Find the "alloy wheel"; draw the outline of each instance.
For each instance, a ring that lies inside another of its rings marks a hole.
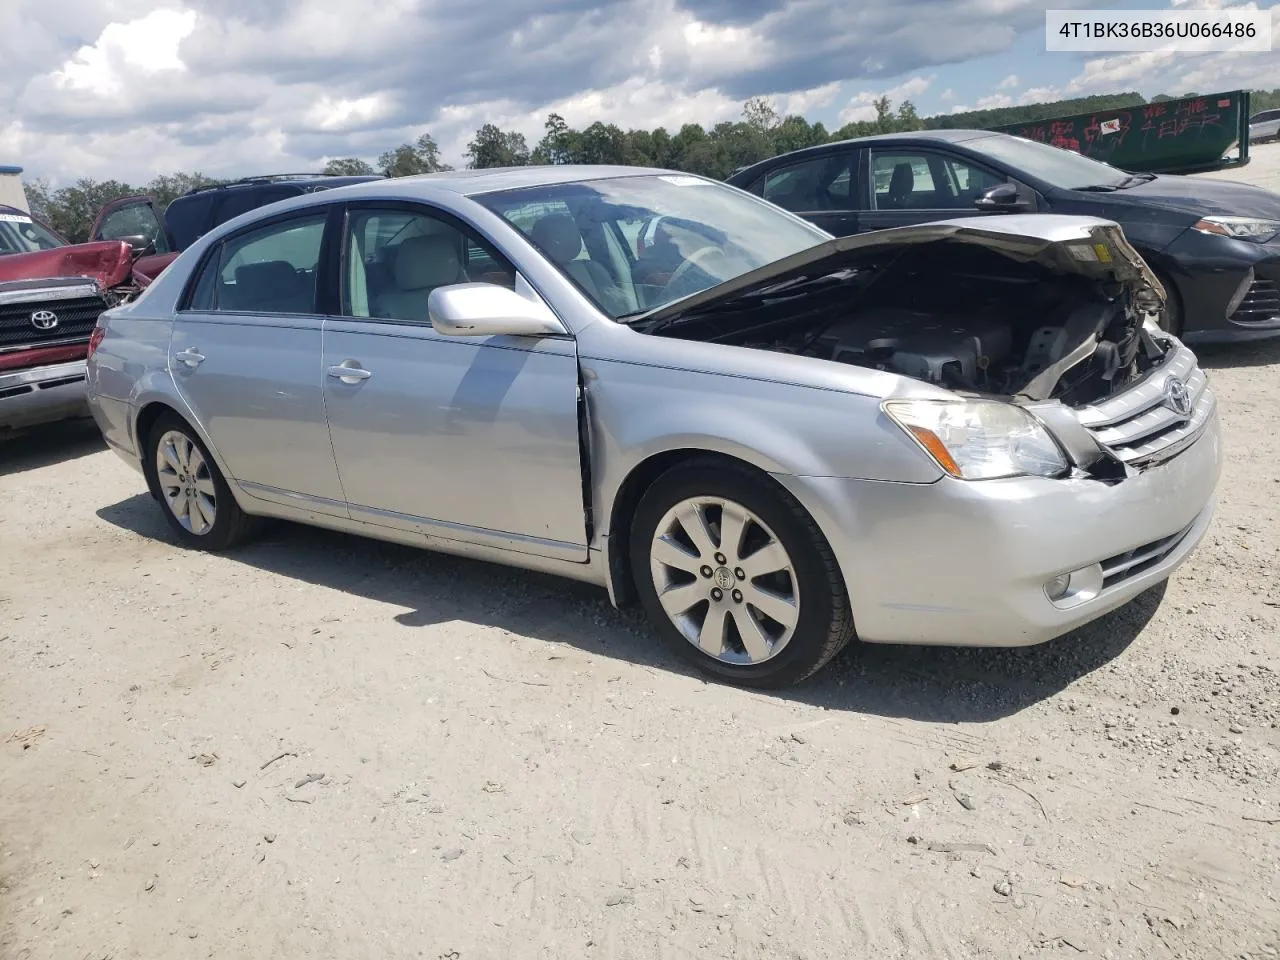
[[[162,435],[156,449],[156,470],[158,483],[166,506],[184,529],[196,536],[207,534],[213,527],[216,520],[217,499],[216,490],[208,465],[200,449],[190,437],[178,430],[169,430]]]
[[[724,498],[701,497],[683,500],[668,510],[657,526],[649,549],[651,573],[658,600],[670,621],[686,639],[705,654],[729,665],[760,664],[778,655],[791,640],[800,618],[800,594],[792,560],[784,544],[758,516],[738,503]]]

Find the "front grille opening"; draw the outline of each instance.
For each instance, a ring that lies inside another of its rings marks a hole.
[[[1280,289],[1274,281],[1263,279],[1255,279],[1251,284],[1245,296],[1238,307],[1229,319],[1234,323],[1247,325],[1268,323],[1280,318]]]
[[[1158,565],[1174,551],[1190,533],[1195,524],[1193,523],[1174,534],[1135,548],[1102,561],[1103,579],[1103,589],[1118,585],[1149,570]]]

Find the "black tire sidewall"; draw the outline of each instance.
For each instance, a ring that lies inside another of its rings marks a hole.
[[[808,676],[825,661],[838,604],[847,604],[841,586],[838,595],[833,589],[819,544],[815,543],[816,528],[806,523],[801,508],[783,489],[770,489],[770,481],[744,472],[712,466],[677,468],[657,479],[641,499],[633,518],[630,545],[630,564],[641,604],[665,643],[689,663],[707,673],[739,685],[769,688],[790,685]],[[781,541],[792,560],[800,595],[800,618],[791,640],[778,656],[761,664],[742,666],[723,663],[697,649],[671,621],[659,602],[650,571],[649,545],[659,522],[669,509],[682,500],[699,497],[718,497],[734,501],[757,515]]]
[[[214,458],[196,431],[185,421],[175,414],[164,414],[154,422],[148,435],[144,469],[147,482],[168,524],[184,546],[204,550],[223,550],[232,543],[239,518],[239,507]],[[160,488],[156,464],[157,448],[161,437],[170,430],[182,433],[199,449],[206,463],[216,493],[216,509],[215,522],[207,534],[195,535],[184,528],[165,501]]]

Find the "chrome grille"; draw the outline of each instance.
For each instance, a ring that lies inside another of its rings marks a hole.
[[[1247,325],[1252,324],[1267,324],[1280,319],[1280,289],[1274,281],[1256,278],[1251,284],[1244,298],[1229,319],[1234,323]]]
[[[1098,443],[1107,448],[1124,463],[1137,467],[1163,461],[1173,457],[1197,438],[1212,415],[1216,401],[1208,387],[1206,374],[1198,367],[1193,351],[1179,344],[1159,367],[1149,373],[1141,382],[1125,391],[1100,403],[1077,409],[1077,417]],[[1172,377],[1185,384],[1190,410],[1190,418],[1183,418],[1166,403],[1166,384]]]

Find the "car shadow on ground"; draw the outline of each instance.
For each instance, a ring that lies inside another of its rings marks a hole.
[[[258,570],[403,608],[389,617],[409,628],[449,622],[484,625],[665,671],[694,675],[675,655],[665,649],[638,610],[615,611],[602,589],[553,577],[284,522],[272,523],[261,538],[225,555]],[[987,722],[1006,717],[1051,696],[1122,654],[1155,613],[1165,592],[1161,584],[1121,610],[1052,643],[1014,650],[907,647],[853,644],[809,682],[771,695],[830,709],[936,722]],[[141,494],[96,511],[102,520],[138,535],[177,544],[152,497]]]
[[[1242,367],[1265,366],[1280,363],[1280,338],[1264,340],[1236,343],[1194,345],[1193,349],[1201,366],[1207,369],[1224,369]]]
[[[106,445],[95,422],[90,419],[76,419],[38,427],[7,437],[0,435],[0,477],[40,468],[90,455],[106,449]]]

